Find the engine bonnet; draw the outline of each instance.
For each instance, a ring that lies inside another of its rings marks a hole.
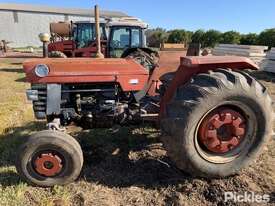
[[[27,77],[27,81],[31,83],[75,83],[110,82],[118,82],[121,86],[123,90],[128,91],[137,91],[142,90],[148,79],[149,74],[142,66],[131,59],[114,59],[110,58],[106,59],[84,58],[77,58],[67,59],[55,58],[57,59],[49,58],[45,58],[43,59],[32,59],[28,60],[23,63],[23,67]],[[35,67],[37,64],[44,64],[49,68],[49,72],[48,76],[40,78],[34,73]]]

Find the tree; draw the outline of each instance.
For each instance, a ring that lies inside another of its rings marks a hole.
[[[203,40],[204,40],[205,31],[201,29],[200,29],[196,31],[192,34],[192,35],[191,39],[193,43],[200,43],[202,45],[204,44]]]
[[[202,46],[203,48],[208,47],[213,47],[211,48],[215,47],[215,45],[219,43],[221,39],[221,32],[220,32],[216,30],[208,30],[203,36],[203,44]]]
[[[184,43],[186,44],[190,42],[191,40],[191,35],[192,35],[190,31],[181,30],[175,29],[177,30],[173,30],[169,32],[171,34],[169,34],[167,42],[170,43]]]
[[[146,31],[147,43],[149,47],[157,47],[159,48],[162,43],[167,41],[168,35],[165,29],[159,28],[155,28],[157,29],[149,29]]]
[[[239,32],[233,31],[229,31],[224,33],[221,35],[221,42],[219,43],[230,44],[240,44],[240,42],[241,36]]]
[[[275,28],[271,28],[273,29],[267,29],[260,33],[258,39],[258,44],[267,46],[271,47],[275,47]]]
[[[256,45],[258,40],[258,35],[255,33],[248,33],[250,34],[245,34],[241,36],[240,43],[240,44],[245,45]]]

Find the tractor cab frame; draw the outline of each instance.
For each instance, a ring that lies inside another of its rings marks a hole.
[[[101,44],[102,52],[106,58],[115,58],[126,57],[129,53],[140,49],[150,54],[151,50],[146,46],[146,40],[145,31],[148,27],[148,24],[143,22],[140,19],[127,17],[123,18],[115,19],[110,19],[104,20],[100,22]],[[77,22],[71,22],[70,26],[65,22],[56,23],[52,23],[50,27],[51,29],[51,42],[48,47],[50,57],[93,57],[96,52],[95,29],[95,23],[91,21],[81,21]],[[61,27],[67,24],[68,31],[60,35],[58,34],[59,30],[55,31],[52,25],[56,25]]]

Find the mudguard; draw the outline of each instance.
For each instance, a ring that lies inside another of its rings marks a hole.
[[[258,70],[259,68],[253,61],[249,59],[244,57],[232,56],[192,56],[190,57],[181,57],[180,61],[180,65],[178,69],[175,74],[174,78],[171,83],[168,87],[161,101],[160,117],[164,115],[166,106],[165,106],[172,98],[176,90],[179,86],[183,85],[189,81],[192,76],[197,74],[206,72],[210,70],[214,70],[220,68],[229,68],[233,70],[240,70],[247,69]]]

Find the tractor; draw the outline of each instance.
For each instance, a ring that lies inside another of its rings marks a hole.
[[[50,23],[50,42],[48,45],[48,52],[49,52],[48,56],[54,58],[80,57],[89,57],[94,56],[96,51],[95,32],[95,23],[91,21],[80,21],[74,22],[56,22]],[[100,23],[101,35],[101,43],[104,49],[106,46],[107,40],[106,25],[105,21]]]
[[[137,59],[141,62],[142,60],[144,67],[154,67],[158,62],[158,53],[146,46],[146,40],[145,31],[149,25],[137,18],[129,17],[120,17],[122,18],[107,19],[101,22],[100,23],[100,36],[101,52],[108,58],[124,58],[128,57]],[[57,58],[78,57],[94,57],[97,50],[96,34],[95,23],[91,21],[81,21],[77,22],[65,22],[51,23],[50,28],[51,38],[48,47],[49,57]]]
[[[85,129],[102,128],[111,128],[116,125],[124,126],[141,124],[145,122],[153,122],[161,130],[161,139],[168,155],[178,168],[193,176],[207,178],[222,178],[236,174],[253,162],[262,150],[272,134],[273,116],[272,101],[266,88],[246,72],[246,69],[257,70],[258,66],[248,58],[234,56],[191,56],[180,58],[179,66],[176,71],[170,71],[156,66],[149,69],[133,58],[55,58],[33,59],[26,60],[23,65],[27,81],[31,84],[31,88],[26,91],[27,98],[32,101],[34,114],[37,119],[47,120],[47,129],[30,136],[18,149],[16,161],[16,167],[19,174],[30,184],[45,187],[68,184],[79,177],[84,161],[81,146],[73,137],[66,133],[66,127],[71,124]],[[99,28],[99,21],[95,22]]]

